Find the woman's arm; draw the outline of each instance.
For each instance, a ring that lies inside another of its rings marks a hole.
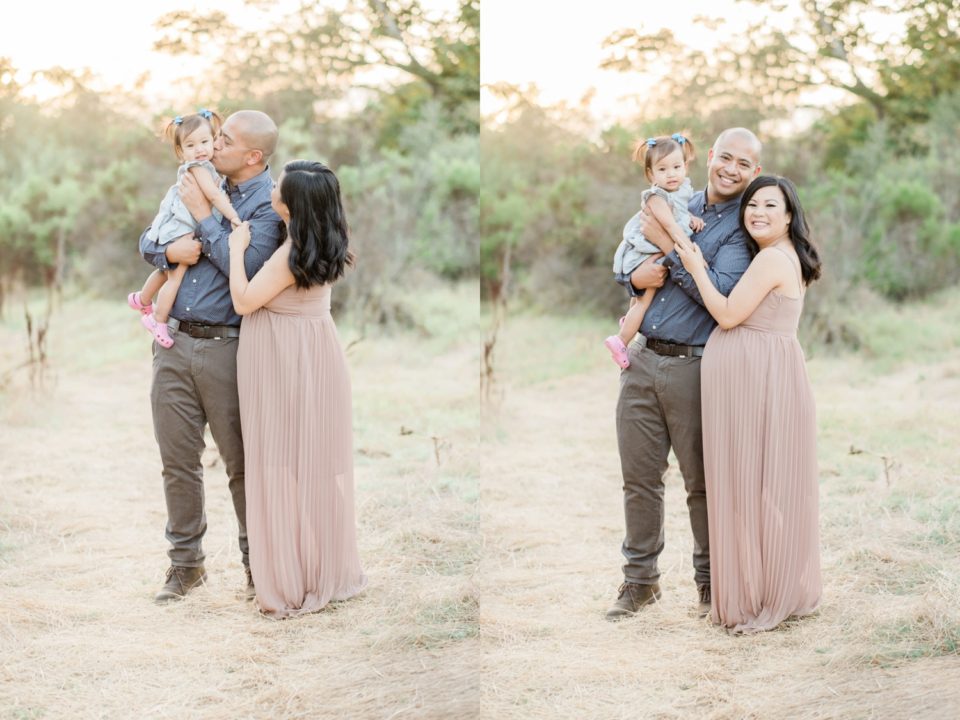
[[[286,288],[294,283],[294,278],[289,269],[288,262],[290,247],[289,241],[283,243],[255,275],[248,281],[244,265],[244,255],[250,240],[249,222],[244,222],[231,233],[229,240],[230,262],[230,289],[234,308],[239,315],[247,315],[260,308]]]
[[[215,208],[236,227],[241,221],[236,211],[231,204],[227,196],[216,183],[208,170],[201,166],[194,166],[189,169],[190,174],[195,178],[203,194]]]
[[[699,247],[687,239],[677,243],[677,252],[690,275],[694,280],[707,309],[723,329],[729,329],[738,325],[750,316],[770,291],[784,288],[793,280],[794,270],[789,264],[789,259],[770,248],[760,251],[727,297],[722,295],[711,282]]]

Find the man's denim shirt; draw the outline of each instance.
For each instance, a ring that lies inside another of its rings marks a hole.
[[[197,231],[202,247],[199,261],[188,268],[170,315],[181,321],[215,325],[239,326],[241,319],[234,309],[229,288],[230,253],[228,239],[233,227],[227,219],[216,220],[210,215],[199,224]],[[271,206],[271,194],[273,183],[268,166],[262,173],[235,187],[225,180],[223,188],[241,220],[250,221],[251,241],[244,257],[246,273],[249,279],[256,273],[279,246],[281,234],[281,220]],[[166,246],[148,240],[149,227],[140,237],[140,252],[147,262],[162,270],[169,270],[177,265],[168,263],[165,254]]]
[[[703,304],[703,300],[693,279],[683,266],[675,250],[662,259],[669,268],[669,276],[663,287],[658,289],[655,297],[643,320],[640,332],[647,338],[687,345],[704,346],[716,323]],[[708,274],[714,286],[727,297],[752,260],[745,238],[739,226],[739,198],[710,206],[706,206],[706,190],[694,194],[688,206],[691,214],[703,218],[705,228],[692,238],[700,248],[709,266]]]

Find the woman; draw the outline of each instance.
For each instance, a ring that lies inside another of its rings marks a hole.
[[[818,480],[814,402],[796,332],[806,287],[820,275],[820,255],[811,240],[794,185],[783,177],[759,176],[746,188],[740,204],[740,224],[755,257],[728,297],[721,295],[709,280],[699,248],[685,237],[676,243],[679,256],[696,283],[705,305],[718,323],[705,348],[701,366],[704,461],[707,491],[712,593],[711,619],[735,632],[753,632],[772,629],[789,616],[809,614],[818,606],[821,594],[818,519]]]
[[[250,563],[259,609],[266,615],[281,618],[319,610],[332,600],[344,600],[360,592],[367,584],[357,553],[354,508],[350,383],[346,363],[330,313],[331,285],[352,261],[338,182],[332,171],[321,163],[298,160],[287,163],[271,195],[272,206],[283,221],[287,236],[279,248],[248,283],[242,258],[250,240],[249,223],[242,223],[230,236],[230,289],[236,311],[244,317],[236,362],[245,457],[245,477]]]

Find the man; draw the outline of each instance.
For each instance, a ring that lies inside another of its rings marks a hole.
[[[647,346],[635,342],[629,349],[631,365],[622,372],[616,417],[623,481],[626,532],[622,547],[624,580],[617,599],[606,615],[609,620],[620,620],[661,597],[657,559],[664,546],[664,474],[667,469],[669,450],[673,447],[684,481],[694,542],[693,563],[702,617],[710,608],[709,546],[701,429],[700,360],[706,342],[716,323],[705,308],[696,286],[678,258],[668,233],[655,221],[647,219],[642,232],[665,253],[661,263],[647,261],[639,289],[660,288],[640,327]],[[738,221],[739,199],[749,182],[759,174],[761,145],[753,133],[740,127],[722,131],[708,154],[708,181],[706,189],[695,194],[689,204],[690,213],[703,218],[705,226],[694,238],[709,265],[711,279],[720,292],[727,296],[749,264],[750,255]]]
[[[176,343],[169,350],[153,345],[153,379],[151,397],[155,433],[161,454],[168,519],[166,529],[171,564],[164,585],[155,598],[158,604],[184,597],[188,591],[206,579],[202,541],[206,528],[201,454],[205,446],[204,429],[207,422],[224,462],[239,528],[239,543],[246,575],[246,597],[255,595],[249,564],[245,516],[244,463],[236,379],[236,355],[241,317],[234,311],[229,289],[229,220],[215,221],[210,204],[189,172],[181,180],[181,199],[199,224],[195,237],[188,235],[162,246],[147,239],[147,231],[140,237],[140,249],[145,260],[164,271],[181,262],[190,266],[180,287],[168,324]],[[272,180],[267,162],[276,148],[278,133],[275,123],[261,111],[239,111],[227,118],[215,143],[212,164],[226,179],[224,188],[240,219],[251,223],[251,242],[244,259],[248,277],[253,276],[276,249],[280,239],[280,219],[271,207]]]

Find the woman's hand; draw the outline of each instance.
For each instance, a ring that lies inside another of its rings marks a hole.
[[[231,253],[243,253],[250,243],[250,226],[248,221],[240,224],[233,230],[229,237],[229,245]]]
[[[677,239],[675,243],[675,248],[678,255],[686,270],[694,276],[705,269],[706,264],[699,246],[687,238],[682,239],[684,240]]]

